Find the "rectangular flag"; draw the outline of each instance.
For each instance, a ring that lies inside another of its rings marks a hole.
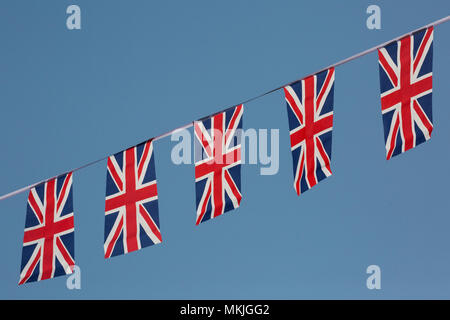
[[[430,139],[433,128],[432,119],[432,59],[433,27],[429,27],[391,43],[378,50],[381,98],[381,105],[384,128],[386,155],[388,160]]]
[[[298,195],[306,191],[311,188],[319,182],[332,174],[330,166],[331,156],[333,117],[333,101],[335,72],[333,67],[329,69],[304,79],[284,88],[285,98],[287,103],[291,148],[293,160],[294,183],[294,187]]]
[[[128,253],[158,243],[162,241],[159,225],[158,199],[152,139],[136,146],[110,156],[107,163],[106,197],[105,206],[105,233],[104,246],[105,258]]]
[[[240,178],[241,174],[241,132],[242,126],[243,104],[213,116],[205,120],[194,122],[195,142],[194,141],[195,159],[196,204],[197,210],[197,215],[196,224],[198,225],[203,222],[221,215],[225,212],[239,207],[242,198]]]
[[[73,209],[72,186],[72,173],[68,173],[50,180],[30,189],[28,198],[22,256],[21,271],[19,285],[29,282],[38,281],[72,273],[75,264],[74,259],[74,224]]]

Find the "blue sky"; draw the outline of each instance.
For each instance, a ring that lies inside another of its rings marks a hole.
[[[258,164],[242,166],[242,207],[199,226],[195,226],[195,194],[193,165],[174,165],[169,156],[175,143],[166,138],[155,142],[162,244],[107,260],[103,258],[104,208],[106,161],[74,174],[75,260],[81,271],[81,290],[67,290],[66,276],[18,287],[27,192],[0,202],[0,245],[3,253],[0,262],[0,299],[104,299],[188,299],[253,298],[257,299],[350,298],[364,299],[395,298],[450,298],[450,219],[448,189],[449,169],[444,165],[450,161],[448,91],[450,22],[436,27],[434,37],[433,84],[433,110],[434,130],[431,140],[406,153],[386,162],[380,106],[377,56],[376,52],[336,68],[332,162],[333,175],[299,197],[294,192],[286,107],[281,90],[245,105],[243,128],[280,129],[280,169],[276,175],[260,176]],[[0,170],[0,195],[113,153],[201,117],[318,70],[337,61],[448,15],[450,7],[449,1],[345,1],[224,1],[13,1],[0,2],[0,38],[2,42],[0,69],[0,147],[3,155]],[[82,30],[66,29],[66,7],[73,3],[81,7]],[[382,13],[382,30],[366,29],[367,6],[378,3]],[[380,265],[382,274],[381,290],[366,289],[367,265]]]

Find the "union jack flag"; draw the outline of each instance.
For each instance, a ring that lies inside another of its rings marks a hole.
[[[381,102],[387,159],[402,153],[430,139],[433,128],[432,119],[432,58],[433,26],[391,43],[378,51],[379,59]]]
[[[72,273],[75,264],[74,259],[74,225],[73,210],[72,187],[72,173],[68,173],[41,184],[31,189],[28,198],[22,256],[21,271],[19,285],[29,282],[38,281]]]
[[[197,214],[196,225],[223,214],[225,212],[239,207],[242,198],[240,181],[241,159],[241,137],[243,105],[239,105],[234,108],[213,116],[206,120],[194,122],[195,142],[195,170]]]
[[[291,149],[293,158],[294,187],[298,195],[311,188],[319,182],[332,174],[330,166],[331,156],[333,116],[334,67],[304,79],[284,88],[285,97],[287,105],[290,134]]]
[[[105,258],[128,253],[158,243],[162,241],[159,224],[157,189],[152,140],[145,142],[109,157],[107,164],[107,176],[105,210],[105,237],[104,246]]]

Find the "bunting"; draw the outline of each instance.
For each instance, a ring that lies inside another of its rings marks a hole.
[[[432,71],[433,27],[429,27],[392,43],[378,50],[379,60],[381,98],[381,105],[384,129],[386,152],[386,156],[388,160],[430,139],[433,128],[432,119]]]
[[[158,243],[162,241],[159,225],[158,200],[155,168],[154,163],[152,140],[145,142],[109,157],[107,164],[106,198],[105,205],[105,239],[104,244],[105,258],[128,253]]]
[[[67,173],[30,189],[28,198],[22,256],[21,271],[19,285],[29,282],[38,281],[72,273],[74,264],[74,226],[72,188],[72,173]]]
[[[294,188],[298,195],[310,189],[319,182],[332,174],[330,162],[331,162],[332,129],[333,125],[333,113],[334,67],[304,79],[284,88],[285,97],[287,104],[288,115],[290,134],[290,141],[293,160],[294,178]]]
[[[162,242],[159,218],[157,183],[153,150],[153,142],[178,130],[194,126],[194,158],[196,205],[196,225],[217,217],[240,206],[242,198],[241,181],[243,103],[201,119],[117,153],[92,162],[64,174],[33,184],[0,197],[0,201],[29,189],[27,204],[19,285],[30,282],[43,280],[72,273],[74,269],[74,216],[72,186],[73,172],[107,159],[104,229],[104,255],[106,259],[138,250]],[[386,45],[382,44],[332,65],[315,74],[277,88],[250,99],[246,103],[283,88],[287,109],[291,152],[293,161],[294,189],[300,195],[331,175],[332,139],[334,107],[334,95],[335,67],[372,52],[378,51],[381,106],[386,154],[388,160],[430,139],[433,130],[432,107],[432,94],[433,24],[422,29],[398,38]],[[436,25],[450,20],[450,16],[434,22]]]
[[[194,147],[196,160],[195,161],[195,175],[197,215],[196,224],[203,222],[221,215],[225,212],[239,207],[242,198],[240,178],[241,172],[241,135],[238,129],[242,129],[242,123],[243,105],[239,105],[225,112],[220,113],[203,121],[196,121],[194,124],[195,138],[196,136]]]

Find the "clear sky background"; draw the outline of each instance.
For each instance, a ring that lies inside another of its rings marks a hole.
[[[280,129],[280,167],[277,175],[260,176],[259,165],[243,165],[241,208],[196,227],[194,169],[192,165],[175,166],[169,155],[174,144],[168,137],[155,143],[156,171],[158,182],[160,218],[163,243],[105,261],[103,253],[106,160],[74,174],[75,260],[81,271],[81,290],[67,290],[65,276],[18,287],[27,192],[0,202],[0,299],[86,299],[121,298],[144,299],[221,298],[292,299],[315,298],[363,299],[396,298],[450,298],[450,200],[449,193],[450,133],[449,82],[450,26],[450,22],[435,28],[433,67],[433,111],[434,129],[431,141],[386,162],[381,115],[377,53],[371,54],[336,69],[332,163],[333,175],[299,197],[294,192],[286,108],[282,90],[246,105],[243,121],[244,128]],[[295,79],[450,14],[449,1],[263,1],[22,1],[4,0],[0,2],[0,147],[1,151],[0,195],[98,159]],[[366,29],[366,7],[378,3],[382,12],[382,30]],[[82,30],[66,29],[66,9],[71,3],[81,6]],[[381,266],[381,290],[366,289],[366,267],[373,264]]]

